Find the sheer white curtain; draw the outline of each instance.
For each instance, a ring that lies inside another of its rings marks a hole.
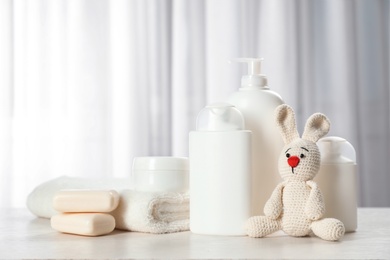
[[[232,92],[238,89],[244,68],[226,61],[236,57],[264,57],[264,73],[268,75],[270,87],[279,93],[297,111],[298,123],[301,128],[309,115],[315,112],[322,112],[328,115],[332,122],[331,134],[347,138],[358,151],[360,187],[360,206],[390,206],[389,150],[390,145],[389,64],[389,17],[390,9],[388,1],[318,1],[251,1],[225,0],[201,1],[161,0],[55,0],[1,0],[0,6],[0,206],[23,206],[28,192],[41,182],[63,175],[86,177],[124,177],[130,175],[133,156],[158,155],[186,156],[188,148],[188,132],[194,129],[196,114],[206,104],[223,100]]]

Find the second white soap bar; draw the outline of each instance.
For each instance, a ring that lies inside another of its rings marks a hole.
[[[116,191],[112,190],[60,190],[54,197],[53,201],[53,205],[54,209],[60,212],[74,213],[81,212],[110,212],[114,210],[118,205],[119,201],[119,195]]]
[[[108,214],[104,213],[66,213],[62,214],[56,215],[51,218],[51,227],[56,230],[61,232],[74,234],[88,236],[98,236],[102,235],[107,234],[113,231],[115,227],[115,221],[114,217]]]

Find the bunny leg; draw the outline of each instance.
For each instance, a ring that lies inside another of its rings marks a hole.
[[[343,224],[340,220],[332,218],[326,218],[316,221],[312,222],[311,227],[312,230],[314,234],[321,238],[325,240],[335,241],[340,239],[344,235],[345,231],[344,225]]]
[[[246,227],[247,233],[248,236],[257,238],[266,236],[277,231],[281,229],[280,221],[278,220],[271,219],[270,217],[264,216],[255,216],[250,218],[249,218],[246,223]]]

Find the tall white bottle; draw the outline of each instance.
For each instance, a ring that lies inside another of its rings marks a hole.
[[[245,235],[245,223],[251,214],[251,132],[244,129],[244,120],[239,110],[229,104],[221,103],[208,106],[201,111],[197,118],[197,130],[189,133],[190,185],[190,228],[193,233],[215,235]]]
[[[227,101],[240,110],[244,117],[246,128],[252,131],[252,197],[252,215],[263,215],[263,209],[266,202],[271,195],[273,190],[281,180],[278,171],[278,159],[280,152],[283,147],[283,141],[275,123],[274,115],[274,111],[276,107],[284,103],[281,97],[275,92],[269,89],[266,76],[261,73],[261,63],[262,59],[248,59],[238,59],[237,62],[246,62],[248,65],[248,75],[244,75],[241,80],[241,88],[230,96]]]
[[[336,218],[342,221],[345,227],[346,232],[351,232],[357,230],[357,173],[356,154],[352,145],[343,138],[331,136],[320,139],[317,143],[321,153],[321,165],[320,170],[314,179],[318,184],[322,192],[325,203],[325,212],[324,217],[329,217]]]

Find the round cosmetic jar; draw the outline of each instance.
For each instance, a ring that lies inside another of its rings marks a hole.
[[[189,160],[185,157],[135,157],[133,161],[132,174],[132,180],[134,185],[134,189],[138,191],[159,192],[184,192],[189,190]]]

